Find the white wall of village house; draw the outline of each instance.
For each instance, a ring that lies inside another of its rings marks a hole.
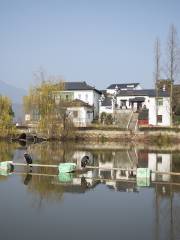
[[[152,125],[166,126],[170,126],[170,102],[169,97],[163,97],[163,102],[162,106],[158,106],[158,112],[156,109],[156,101],[155,97],[143,96],[117,96],[117,103],[119,108],[121,105],[121,100],[127,100],[126,105],[128,109],[132,107],[131,106],[129,103],[129,99],[132,99],[136,97],[144,97],[145,99],[144,103],[141,105],[143,106],[145,105],[148,110],[149,108],[149,124]],[[156,114],[161,115],[162,115],[162,122],[157,122],[157,119]],[[136,108],[136,103],[134,106],[135,110]]]
[[[163,98],[163,104],[162,106],[158,106],[158,115],[162,115],[162,123],[158,123],[158,125],[166,126],[170,126],[170,99],[168,98]]]
[[[143,104],[144,105],[146,105],[147,109],[150,103],[149,102],[149,97],[148,96],[144,96],[140,95],[138,96],[117,96],[117,104],[119,108],[121,105],[121,100],[126,100],[126,105],[129,110],[131,107],[130,103],[129,105],[129,100],[134,98],[137,97],[141,97],[145,98],[145,100]],[[136,104],[134,106],[136,109]]]
[[[108,114],[112,114],[113,113],[113,109],[112,106],[101,106],[100,104],[99,111],[99,117],[103,111],[104,112]]]
[[[155,125],[157,124],[156,109],[156,101],[155,97],[151,97],[153,98],[149,98],[149,103],[147,107],[149,110],[149,124],[151,125]]]
[[[79,99],[87,103],[92,106],[94,106],[94,117],[97,117],[99,113],[99,102],[100,94],[93,90],[76,90],[72,91],[63,91],[66,92],[73,92],[74,94],[74,99]]]
[[[106,92],[113,95],[116,91],[115,89],[106,89]],[[142,90],[142,89],[141,85],[136,85],[138,86],[131,88],[134,90]],[[121,91],[125,91],[129,89],[127,88],[121,88]]]
[[[92,109],[84,107],[68,107],[67,110],[69,112],[69,116],[70,116],[75,126],[80,127],[85,127],[89,125],[93,120],[93,113]],[[76,112],[77,112],[77,117],[75,117],[73,113]]]
[[[148,153],[148,168],[153,171],[168,172],[172,171],[171,170],[171,154],[167,154],[161,153],[160,154],[154,153]],[[170,179],[170,175],[162,175],[162,181],[169,181]],[[151,177],[152,177],[152,181],[153,181],[157,180],[158,176],[157,175],[153,173]]]

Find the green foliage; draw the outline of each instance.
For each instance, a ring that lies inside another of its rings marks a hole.
[[[42,81],[40,85],[30,89],[28,96],[24,97],[24,108],[26,113],[30,114],[31,118],[31,121],[36,121],[38,124],[38,130],[41,134],[46,136],[50,138],[57,138],[61,137],[65,138],[73,132],[73,125],[68,116],[66,112],[65,100],[57,98],[58,93],[64,89],[64,85],[61,80],[58,84],[52,80],[48,80],[46,81]]]
[[[108,114],[106,118],[106,124],[108,125],[113,124],[113,119],[112,114]]]
[[[104,112],[102,112],[100,116],[100,119],[101,123],[109,125],[113,124],[113,119],[112,114],[108,114]]]
[[[180,104],[179,104],[174,107],[174,111],[176,115],[180,115]]]
[[[150,136],[150,143],[157,144],[155,145],[162,146],[168,146],[172,144],[172,140],[170,136],[166,135],[159,134],[158,136]]]
[[[12,108],[11,100],[7,97],[5,96],[1,96],[0,94],[0,131],[1,137],[3,137],[8,136],[8,135],[13,133],[14,132],[14,128],[12,123],[14,115]]]
[[[102,124],[103,123],[104,125],[106,118],[107,114],[104,112],[102,112],[100,116],[100,120]]]

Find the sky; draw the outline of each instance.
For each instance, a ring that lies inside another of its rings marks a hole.
[[[85,81],[99,89],[104,89],[113,83],[117,83],[140,82],[144,88],[152,88],[154,84],[153,78],[154,64],[154,44],[157,37],[161,40],[162,63],[165,64],[165,51],[170,24],[174,24],[180,37],[180,0],[0,0],[0,80],[20,88],[28,89],[32,85],[36,84],[34,73],[42,69],[49,75],[57,76],[66,81]]]

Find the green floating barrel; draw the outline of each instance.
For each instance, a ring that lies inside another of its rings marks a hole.
[[[13,162],[11,161],[3,161],[5,162],[0,162],[0,170],[11,170]]]
[[[137,172],[136,176],[137,182],[137,186],[141,187],[145,187],[150,186],[150,169],[146,168],[137,168]]]
[[[73,173],[65,173],[61,172],[60,174],[59,172],[58,178],[59,182],[64,183],[71,183],[73,180]]]
[[[58,169],[59,169],[59,173],[68,173],[72,172],[76,170],[76,164],[74,163],[60,163]]]
[[[11,171],[7,169],[8,170],[4,170],[0,169],[0,176],[7,176],[12,174],[12,172]]]

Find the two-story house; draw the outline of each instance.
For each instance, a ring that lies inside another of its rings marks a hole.
[[[121,113],[125,114],[126,112],[129,113],[129,111],[138,113],[140,117],[139,124],[153,125],[166,126],[170,126],[170,99],[168,91],[159,91],[157,98],[155,89],[134,90],[133,89],[131,90],[122,90],[115,93],[117,94],[109,94],[105,96],[100,98],[100,115],[102,112],[111,113]],[[143,116],[141,113],[143,110]],[[131,116],[131,114],[128,115]]]
[[[99,101],[101,94],[101,92],[94,87],[93,87],[89,85],[84,81],[80,81],[82,82],[65,82],[64,85],[64,90],[60,91],[58,91],[54,93],[57,100],[60,99],[66,100],[68,101],[72,101],[76,99],[78,99],[88,104],[93,107],[93,118],[94,118],[98,117],[99,111]]]

